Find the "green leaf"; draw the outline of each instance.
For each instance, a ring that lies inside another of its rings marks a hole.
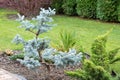
[[[109,55],[109,60],[112,61],[120,49],[120,48],[115,48],[117,49],[112,50],[108,53]]]
[[[120,57],[114,59],[109,63],[112,64],[116,62],[120,61]]]

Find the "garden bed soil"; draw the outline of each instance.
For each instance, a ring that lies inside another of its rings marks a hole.
[[[18,15],[16,14],[7,14],[6,17],[7,15],[7,19],[12,20],[17,20],[18,19]],[[30,20],[35,16],[28,16],[30,17],[26,17],[24,18]]]
[[[0,68],[4,69],[12,73],[17,74],[23,76],[28,80],[71,80],[71,78],[63,73],[65,72],[63,71],[68,70],[74,70],[81,67],[80,66],[80,65],[77,66],[67,67],[63,69],[64,68],[57,69],[59,68],[51,67],[51,70],[49,74],[48,71],[47,71],[45,66],[38,67],[40,68],[36,70],[38,71],[30,70],[28,69],[19,63],[20,62],[10,60],[9,58],[10,57],[5,54],[0,54]]]
[[[7,18],[12,20],[16,20],[18,18],[17,14],[7,14]]]

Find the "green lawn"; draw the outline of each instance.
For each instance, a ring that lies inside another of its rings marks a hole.
[[[48,37],[52,40],[51,41],[55,42],[58,38],[59,34],[60,31],[65,29],[68,30],[75,31],[77,35],[78,40],[78,44],[77,44],[78,46],[81,45],[85,48],[86,52],[90,52],[91,43],[94,41],[95,37],[97,37],[97,35],[99,35],[104,34],[104,33],[112,28],[113,28],[113,30],[109,36],[108,42],[107,45],[107,49],[110,50],[114,48],[115,48],[119,47],[120,43],[120,24],[110,23],[105,23],[93,20],[87,20],[81,19],[77,17],[72,17],[64,16],[56,15],[58,16],[54,16],[54,23],[58,25],[52,29],[52,30],[47,33],[42,34],[42,35],[40,36],[45,37],[43,36]],[[32,38],[34,36],[29,32],[23,30],[25,29],[18,28],[19,24],[19,23],[14,20],[10,20],[4,15],[9,14],[14,14],[12,13],[16,14],[16,12],[2,9],[0,9],[0,50],[4,50],[8,48],[13,49],[20,49],[23,47],[19,46],[19,47],[14,45],[14,44],[11,43],[11,41],[16,34],[20,34],[26,39]]]
[[[58,25],[55,27],[50,31],[41,35],[40,37],[45,37],[43,36],[50,38],[52,43],[57,42],[55,41],[59,39],[59,32],[62,30],[68,30],[75,31],[77,35],[78,43],[77,41],[77,46],[78,46],[82,45],[85,49],[86,52],[90,53],[90,51],[91,45],[97,35],[99,35],[104,34],[104,33],[112,28],[113,28],[113,31],[110,33],[107,45],[107,49],[110,50],[114,49],[115,48],[120,47],[120,24],[110,23],[104,23],[99,21],[93,20],[88,20],[82,19],[78,17],[71,17],[65,16],[58,15],[54,16],[54,23]],[[13,38],[16,34],[20,34],[23,38],[28,39],[32,38],[35,36],[29,32],[26,31],[26,32],[22,29],[21,29],[16,26],[19,26],[19,23],[14,20],[7,19],[6,15],[9,14],[17,14],[15,13],[17,12],[8,10],[0,9],[0,51],[2,51],[6,49],[22,49],[22,47],[21,45],[17,46],[16,45],[11,43],[11,42]],[[119,67],[120,65],[116,64],[115,68],[116,67],[117,67],[116,70],[120,71]]]

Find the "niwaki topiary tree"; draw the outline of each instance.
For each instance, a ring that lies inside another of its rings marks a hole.
[[[41,9],[40,14],[36,17],[32,19],[33,21],[33,23],[31,23],[32,21],[31,22],[27,20],[24,19],[24,16],[17,15],[19,16],[18,22],[19,21],[21,24],[20,28],[25,28],[25,30],[30,32],[34,34],[36,36],[31,40],[26,41],[19,35],[17,35],[13,40],[16,44],[20,44],[19,43],[23,44],[24,48],[23,49],[24,55],[24,59],[17,59],[17,61],[18,61],[22,64],[30,69],[34,70],[35,69],[42,65],[45,65],[48,71],[50,71],[50,66],[53,65],[51,66],[61,67],[65,67],[71,65],[75,65],[79,63],[82,58],[80,57],[82,57],[82,53],[77,53],[75,49],[71,49],[67,52],[64,52],[58,51],[55,49],[49,47],[49,40],[48,40],[45,38],[41,39],[40,37],[39,39],[39,35],[49,30],[50,30],[53,25],[54,24],[50,24],[53,20],[51,16],[55,14],[55,10],[50,8],[47,10],[46,10],[42,8]],[[14,58],[14,57],[15,56],[11,57]]]

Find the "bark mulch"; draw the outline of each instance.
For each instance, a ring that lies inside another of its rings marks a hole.
[[[74,70],[81,67],[79,66],[81,65],[75,66],[70,67],[70,66],[63,69],[63,68],[58,69],[54,67],[51,67],[51,69],[50,73],[48,73],[45,66],[41,66],[38,70],[37,68],[37,72],[33,70],[30,70],[25,67],[18,62],[17,61],[13,61],[8,58],[10,57],[4,54],[0,54],[0,68],[4,69],[12,73],[17,74],[23,76],[28,80],[71,80],[71,78],[65,74],[64,73],[65,70]]]

